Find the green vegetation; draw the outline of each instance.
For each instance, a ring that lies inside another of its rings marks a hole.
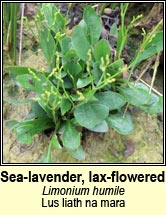
[[[20,3],[3,3],[3,41],[4,45],[11,53],[14,63],[16,64],[17,51],[16,47],[17,43],[17,20],[18,12],[20,7]]]
[[[33,136],[39,132],[51,129],[52,134],[47,151],[41,162],[51,162],[51,151],[52,147],[59,151],[63,147],[75,158],[81,160],[85,159],[85,154],[81,144],[82,132],[82,127],[91,131],[98,132],[107,132],[109,125],[121,134],[125,135],[133,132],[134,128],[131,115],[126,107],[131,106],[138,107],[150,114],[154,114],[162,111],[162,97],[149,92],[149,89],[144,85],[140,83],[133,83],[130,79],[132,73],[136,65],[142,61],[161,51],[163,47],[163,41],[161,28],[162,22],[159,23],[151,32],[147,34],[143,31],[143,40],[132,61],[127,66],[121,56],[123,48],[126,44],[129,30],[130,30],[139,17],[134,18],[126,28],[124,20],[128,4],[121,4],[121,26],[112,25],[110,33],[118,38],[116,54],[112,53],[109,42],[105,39],[100,39],[102,28],[101,20],[92,7],[88,6],[85,8],[82,21],[75,27],[71,36],[66,34],[66,25],[67,21],[53,4],[45,3],[38,9],[38,13],[36,17],[36,24],[38,31],[39,44],[48,63],[48,71],[43,70],[37,71],[32,68],[13,66],[7,68],[16,83],[30,92],[35,92],[35,97],[29,100],[17,101],[13,100],[7,101],[17,103],[31,103],[31,110],[23,122],[12,120],[7,123],[8,127],[15,131],[19,142],[28,144],[32,144]],[[128,79],[123,79],[123,74],[128,72]]]

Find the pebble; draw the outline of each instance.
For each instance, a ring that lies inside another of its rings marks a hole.
[[[110,8],[105,8],[104,10],[104,14],[107,15],[111,15],[112,11]]]

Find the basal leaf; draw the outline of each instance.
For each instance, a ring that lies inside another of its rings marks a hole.
[[[79,57],[75,49],[72,49],[68,51],[65,55],[63,59],[63,64],[68,63],[77,63],[79,59]]]
[[[43,110],[45,109],[42,109],[42,108],[39,104],[38,102],[32,102],[31,107],[34,114],[35,118],[38,118],[47,117],[47,113]]]
[[[73,62],[71,63],[72,62],[66,63],[64,66],[64,70],[68,75],[68,77],[70,77],[69,73],[70,74],[75,77],[77,77],[81,71],[82,69],[80,65],[78,64],[80,63]]]
[[[104,121],[98,124],[94,127],[89,129],[90,130],[96,132],[103,132],[101,133],[106,132],[108,131],[108,126],[105,120]]]
[[[79,160],[85,160],[85,153],[81,144],[77,149],[74,150],[67,148],[67,150],[70,154],[71,156]]]
[[[14,120],[10,120],[6,122],[6,126],[10,129],[12,130],[19,122],[20,121]]]
[[[101,77],[102,73],[102,71],[101,71],[99,62],[97,62],[93,65],[93,69],[91,71],[93,79],[95,84],[97,85],[97,84]]]
[[[16,78],[18,75],[29,74],[30,76],[30,71],[31,71],[36,74],[37,72],[36,70],[28,67],[16,66],[9,66],[5,68],[10,74],[15,83],[18,84],[18,82]]]
[[[91,6],[87,6],[85,9],[83,16],[83,18],[85,22],[87,25],[91,45],[94,45],[99,39],[101,34],[102,28],[102,23],[100,17],[99,17]]]
[[[58,150],[62,149],[62,147],[59,142],[58,139],[58,138],[55,132],[54,132],[51,138],[50,143],[54,148]]]
[[[52,163],[51,152],[50,150],[48,153],[47,151],[40,161],[40,163]]]
[[[47,23],[50,29],[54,31],[56,33],[63,29],[64,27],[66,22],[64,18],[60,12],[55,6],[55,5],[51,3],[47,3],[43,5],[43,13],[44,11],[45,20]]]
[[[28,125],[23,125],[25,126],[18,126],[15,128],[17,139],[18,137],[18,142],[23,143],[30,145],[32,142],[34,134],[33,136],[30,132],[32,130],[32,126]]]
[[[51,149],[52,143],[50,142],[46,152],[42,158],[40,162],[43,163],[52,163],[51,154]]]
[[[6,70],[10,72],[10,73],[16,75],[14,76],[18,75],[29,74],[30,71],[34,72],[32,73],[36,73],[38,72],[34,69],[28,67],[18,66],[9,66],[4,68],[6,69]]]
[[[145,49],[145,50],[142,51],[137,61],[137,64],[142,61],[150,57],[163,50],[163,32],[157,32],[156,34],[151,41],[147,46]]]
[[[4,98],[4,102],[5,101],[9,103],[16,104],[25,104],[33,102],[33,100],[32,99],[28,99],[20,100],[10,99]]]
[[[74,111],[74,115],[77,122],[82,126],[88,128],[92,128],[96,126],[96,125],[100,123],[108,116],[109,112],[109,108],[106,106],[102,104],[95,102],[90,102],[86,103],[76,107]]]
[[[110,46],[107,40],[103,39],[102,39],[98,41],[95,46],[94,51],[94,56],[96,61],[100,61],[101,63],[101,58],[103,57],[105,61],[106,57],[106,55],[110,56]]]
[[[119,133],[124,135],[131,134],[129,133],[133,132],[134,128],[132,120],[131,115],[127,112],[124,118],[122,114],[123,113],[111,114],[109,116],[106,120],[108,124],[109,125],[113,128]]]
[[[62,98],[61,107],[60,105],[61,111],[62,116],[63,115],[70,110],[71,106],[72,106],[70,101],[68,99],[64,98]]]
[[[36,81],[35,84],[35,89],[38,100],[39,105],[40,105],[45,112],[47,112],[48,116],[51,118],[53,118],[51,108],[50,110],[49,105],[52,106],[56,101],[56,104],[59,100],[58,95],[57,97],[54,95],[50,93],[49,96],[45,93],[50,91],[51,88],[54,92],[56,92],[56,88],[55,85],[42,74],[38,74],[38,79],[39,77],[40,81]]]
[[[17,138],[18,136],[18,141],[22,143],[31,144],[33,136],[39,132],[40,132],[49,128],[53,127],[53,124],[51,120],[47,118],[39,118],[37,119],[28,120],[21,122],[17,123],[14,128],[16,132]]]
[[[108,66],[108,72],[111,74],[115,72],[117,72],[123,67],[124,63],[122,59],[119,59],[115,61]]]
[[[77,82],[77,88],[79,88],[77,89],[82,88],[86,86],[91,83],[91,78],[89,77],[85,77],[87,78],[79,78]]]
[[[109,107],[109,110],[115,110],[121,108],[126,103],[126,99],[120,94],[115,92],[109,91],[105,92],[96,93],[95,96],[101,104],[103,104],[108,107]]]
[[[83,28],[84,32],[88,32],[88,28],[86,23],[84,19],[82,19],[79,24],[82,28]]]
[[[134,85],[138,88],[139,88],[149,91],[149,88],[144,84],[140,82],[138,82]],[[132,86],[133,86],[133,85],[132,84]]]
[[[78,61],[79,61],[79,57],[76,51],[77,50],[72,49],[68,51],[65,55],[63,59],[63,64],[64,64],[63,66],[64,70],[68,75],[70,78],[70,74],[75,77],[79,75],[78,74],[82,71],[82,69]]]
[[[154,114],[158,113],[163,112],[163,97],[161,96],[159,97],[158,97],[157,101],[155,101],[152,103],[148,105],[144,105],[140,106],[140,108],[149,114]]]
[[[146,112],[150,114],[154,114],[158,113],[163,112],[163,96],[157,96],[156,94],[152,93],[150,94],[150,98],[148,102],[149,103],[144,104],[146,105],[141,105],[140,108]],[[137,86],[139,88],[146,90],[148,92],[149,92],[149,88],[145,85],[141,83],[137,83],[136,87]]]
[[[66,125],[65,124],[65,128],[62,135],[62,140],[65,148],[66,147],[68,149],[73,150],[77,149],[80,145],[80,133],[74,128],[72,124],[68,121]]]
[[[87,54],[89,49],[91,49],[91,47],[86,35],[86,31],[85,33],[84,30],[79,24],[78,26],[76,26],[72,35],[72,42],[73,46],[76,50],[79,56],[82,60],[87,61],[88,57],[88,55]]]
[[[32,75],[28,74],[21,74],[23,75],[18,75],[16,78],[16,79],[20,86],[21,86],[29,90],[34,90],[35,89],[34,84],[34,79]]]
[[[71,42],[71,38],[67,36],[65,37],[64,38],[60,40],[60,44],[63,56],[65,56],[68,51],[71,50],[72,46]]]
[[[54,58],[55,56],[56,47],[54,39],[49,29],[44,26],[43,26],[39,33],[39,43],[41,48],[43,52],[45,57],[49,63],[50,64],[51,64],[53,60],[53,56]]]
[[[127,88],[119,87],[120,91],[122,94],[126,99],[129,103],[135,106],[140,106],[144,104],[147,104],[148,103],[150,99],[150,95],[146,90],[139,88],[132,86],[134,87]]]
[[[144,106],[150,106],[154,104],[154,103],[158,103],[159,101],[159,96],[156,95],[152,93],[150,94],[150,98],[149,102]]]
[[[115,24],[114,22],[111,26],[110,31],[110,35],[115,37],[118,38],[118,30],[116,22]]]

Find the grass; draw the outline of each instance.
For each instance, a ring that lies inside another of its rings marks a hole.
[[[17,30],[18,12],[20,7],[20,3],[3,3],[3,43],[5,47],[8,51],[10,51],[12,57],[14,62],[14,64],[16,64],[17,58]]]

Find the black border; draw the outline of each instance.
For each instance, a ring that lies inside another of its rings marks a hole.
[[[166,166],[166,157],[165,138],[165,1],[157,1],[157,3],[163,3],[163,17],[164,19],[163,24],[164,22],[163,29],[163,35],[164,41],[163,45],[164,45],[163,49],[164,65],[164,76],[163,84],[164,88],[163,95],[164,100],[163,105],[163,154],[163,163],[144,163],[146,164],[140,163],[125,163],[121,164],[117,163],[103,163],[99,164],[93,163],[54,163],[50,164],[32,163],[3,163],[3,100],[3,72],[3,24],[3,17],[2,4],[7,2],[8,3],[35,3],[44,3],[44,1],[1,1],[1,64],[2,62],[1,71],[1,151],[0,166]],[[120,2],[129,3],[137,3],[135,2],[142,3],[156,3],[153,1],[144,1],[146,2],[140,1],[113,1],[116,2],[122,3]],[[60,1],[62,2],[56,1],[50,1],[47,3],[66,3],[66,1]],[[92,2],[94,1],[82,1],[79,3],[85,3]],[[72,3],[77,3],[74,1],[69,1]],[[97,2],[95,3],[104,3],[101,1]],[[111,2],[112,4],[112,1],[104,1],[107,2]]]

